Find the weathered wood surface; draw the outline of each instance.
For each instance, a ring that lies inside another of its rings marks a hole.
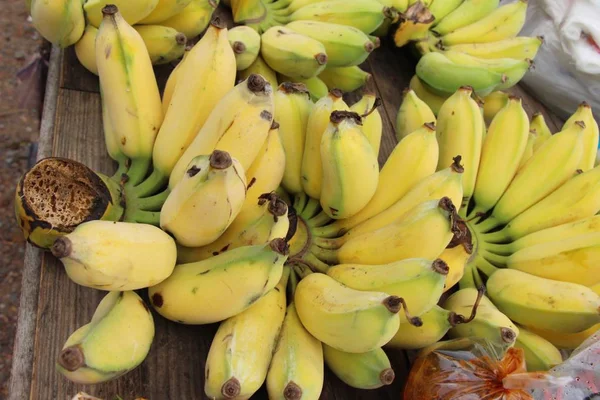
[[[166,320],[155,313],[156,335],[149,356],[141,366],[118,380],[94,386],[74,385],[55,371],[55,361],[62,345],[73,331],[89,321],[97,305],[105,293],[77,285],[69,280],[59,261],[50,255],[28,247],[23,274],[23,286],[9,400],[67,400],[80,390],[102,398],[113,399],[116,394],[127,400],[140,396],[155,400],[186,400],[205,399],[203,381],[205,360],[216,325],[200,326],[183,326]],[[72,48],[62,51],[54,48],[40,138],[40,151],[38,158],[53,156],[67,157],[79,161],[100,172],[111,174],[115,167],[106,153],[102,131],[100,98],[97,78],[79,65]],[[380,154],[380,163],[385,160],[396,144],[394,129],[396,113],[401,101],[402,91],[408,84],[414,70],[414,61],[409,52],[394,49],[390,43],[384,43],[362,67],[374,75],[366,89],[376,93],[384,102],[380,109],[384,129]],[[345,385],[328,371],[321,399],[399,399],[408,373],[408,359],[404,352],[394,351],[389,353],[396,374],[394,385],[372,391],[355,390]],[[543,112],[552,130],[557,131],[562,122],[545,110],[543,106],[520,88],[515,88],[514,92],[522,97],[528,114],[538,111]],[[157,67],[158,80],[162,87],[172,66]],[[267,399],[263,388],[254,398]],[[145,297],[145,291],[139,291]]]

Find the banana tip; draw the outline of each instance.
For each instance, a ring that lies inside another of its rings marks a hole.
[[[250,91],[255,94],[261,92],[265,91],[268,82],[265,78],[258,74],[252,74],[248,77],[247,82],[247,86]]]
[[[329,93],[331,95],[337,99],[342,98],[343,96],[343,92],[342,90],[337,88],[334,88],[330,90]]]
[[[392,368],[386,368],[381,372],[379,377],[382,384],[386,385],[390,385],[394,381],[395,377],[395,374]]]
[[[232,45],[232,48],[235,54],[241,54],[246,51],[246,47],[244,43],[239,41],[235,41]]]
[[[369,40],[370,41],[366,42],[364,47],[366,52],[369,53],[371,53],[376,47],[374,43]]]
[[[452,170],[457,173],[462,173],[464,172],[464,168],[461,164],[462,157],[461,155],[457,155],[457,156],[453,158],[453,162],[451,166]]]
[[[178,32],[175,37],[176,42],[180,45],[184,45],[187,41],[187,38],[185,34],[180,32]]]
[[[216,16],[211,19],[210,24],[211,25],[216,28],[219,29],[225,29],[227,25],[226,26],[226,22],[223,19],[218,16]]]
[[[432,264],[432,269],[436,272],[442,275],[447,275],[449,272],[449,267],[447,263],[444,260],[440,259],[436,259]]]
[[[277,238],[272,240],[269,244],[272,250],[281,255],[285,256],[289,254],[289,246],[286,240],[282,238]]]
[[[445,197],[441,198],[438,204],[439,207],[448,212],[452,214],[456,212],[456,209],[452,201],[449,197]]]
[[[280,125],[277,121],[273,120],[271,125],[270,130],[272,130],[279,129]]]
[[[315,59],[319,65],[324,65],[326,64],[328,59],[326,54],[324,53],[319,53],[315,55]]]
[[[513,343],[516,339],[517,335],[516,334],[513,330],[509,328],[505,327],[501,328],[501,339],[506,343]]]
[[[354,121],[357,125],[362,125],[362,119],[359,114],[354,112],[348,111],[333,111],[330,116],[330,121],[334,124],[338,124],[345,120],[350,119]]]
[[[105,16],[110,16],[114,15],[119,12],[118,7],[114,4],[107,4],[106,6],[102,8],[102,14]]]
[[[71,240],[66,237],[59,237],[54,243],[51,248],[51,253],[56,257],[60,259],[61,258],[67,257],[71,254],[72,250],[72,244]]]
[[[286,214],[288,210],[287,204],[283,200],[278,197],[275,196],[269,203],[268,209],[269,211],[275,218],[280,217]]]
[[[285,400],[299,400],[301,399],[303,394],[302,390],[295,382],[291,381],[286,385],[284,389],[283,394]]]
[[[63,349],[59,355],[58,364],[65,369],[69,371],[75,371],[85,365],[85,360],[83,352],[79,345],[75,345]]]
[[[224,151],[218,150],[214,150],[209,159],[210,166],[215,169],[220,169],[218,170],[229,168],[232,164],[232,159],[229,153]]]
[[[278,91],[279,90],[288,94],[293,94],[297,93],[304,94],[309,94],[309,90],[307,89],[306,85],[302,83],[288,82],[284,82],[279,85]]]
[[[390,311],[390,312],[395,314],[399,312],[402,306],[402,298],[401,298],[397,296],[387,296],[383,301],[384,306]]]
[[[234,377],[232,377],[224,383],[221,389],[221,392],[225,399],[231,399],[236,397],[240,394],[241,388],[240,382]]]

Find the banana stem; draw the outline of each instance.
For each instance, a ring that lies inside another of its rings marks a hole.
[[[294,297],[295,292],[298,282],[298,276],[295,269],[293,265],[289,265],[284,268],[290,268],[290,274],[288,283],[289,299],[291,299],[290,302],[292,302]]]
[[[501,266],[505,266],[507,263],[507,257],[492,253],[492,252],[485,250],[482,249],[483,255],[485,258],[491,262]]]
[[[126,222],[133,222],[153,225],[160,226],[160,212],[137,210],[129,216],[126,216]]]
[[[496,232],[485,234],[483,235],[485,240],[492,243],[497,243],[506,242],[510,240],[511,239],[504,229],[501,230]]]
[[[493,265],[488,261],[480,255],[478,254],[475,260],[475,264],[478,270],[479,270],[489,277],[499,269]]]
[[[477,268],[473,269],[473,277],[477,288],[485,287],[485,286],[481,277],[478,270],[476,269]]]
[[[320,208],[320,201],[309,197],[307,204],[304,209],[301,213],[300,216],[306,220],[311,218],[315,216]]]
[[[513,253],[512,249],[511,248],[511,244],[499,244],[493,243],[483,242],[480,244],[480,248],[482,248],[490,252],[492,252],[496,254],[504,256],[508,256]]]
[[[308,199],[307,195],[303,193],[299,193],[294,195],[294,201],[293,206],[296,211],[297,215],[302,215]]]
[[[319,259],[324,262],[331,264],[338,264],[337,251],[333,249],[324,249],[314,245],[310,247],[310,252]]]
[[[118,160],[116,160],[118,163],[118,167],[114,174],[111,177],[112,180],[119,183],[122,179],[122,175],[127,173],[129,167],[129,161],[127,158],[123,157]]]
[[[132,159],[132,161],[129,169],[127,172],[127,179],[126,186],[133,187],[137,185],[144,180],[150,166],[150,159]]]
[[[472,288],[476,288],[476,284],[474,279],[473,272],[474,266],[470,263],[469,263],[465,266],[465,270],[463,276],[459,281],[459,288],[461,289]]]
[[[312,270],[315,270],[322,273],[327,273],[329,267],[330,266],[323,262],[313,254],[309,252],[304,255],[304,257],[306,262],[310,265]]]
[[[494,218],[495,217],[490,216],[482,222],[476,225],[475,224],[475,229],[482,233],[488,232],[489,231],[499,226],[501,223]]]
[[[136,196],[140,198],[147,197],[155,193],[163,187],[167,181],[167,177],[163,175],[160,171],[154,169],[150,176],[141,183],[134,188],[133,191]]]
[[[312,227],[319,227],[327,224],[331,222],[331,218],[323,211],[322,211],[314,217],[308,220],[306,223]]]
[[[137,205],[140,210],[149,211],[160,211],[163,205],[170,193],[170,189],[167,188],[162,192],[151,197],[141,198],[136,201]]]
[[[314,227],[312,231],[313,235],[324,238],[333,238],[339,235],[340,233],[340,229],[335,222],[331,224],[327,225],[318,227]]]
[[[323,249],[330,249],[334,250],[339,248],[343,244],[339,238],[330,239],[318,237],[313,237],[312,239],[314,244],[319,247]]]

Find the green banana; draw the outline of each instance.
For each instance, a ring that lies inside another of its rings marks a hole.
[[[523,349],[528,372],[539,371],[547,371],[559,364],[562,363],[562,356],[559,350],[551,343],[540,336],[521,327],[519,327],[519,336],[518,336],[514,346],[516,348]]]
[[[371,74],[363,70],[357,66],[353,66],[349,67],[337,67],[325,68],[318,76],[327,86],[329,90],[338,89],[344,92],[352,92],[366,85],[371,80]]]
[[[349,386],[360,389],[375,389],[385,385],[389,385],[395,380],[395,374],[386,353],[380,348],[375,349],[364,353],[347,353],[323,344],[323,352],[325,363],[337,377]]]

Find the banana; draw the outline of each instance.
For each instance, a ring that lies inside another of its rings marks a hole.
[[[137,191],[139,196],[147,195],[157,186],[161,186],[168,179],[177,163],[199,132],[205,125],[211,113],[216,106],[234,86],[235,76],[235,57],[227,39],[227,30],[219,19],[214,19],[202,38],[189,52],[181,68],[179,79],[185,85],[176,85],[163,123],[157,136],[152,155],[153,167],[153,173]],[[184,163],[182,169],[188,164],[192,157],[204,153],[196,153]],[[205,154],[209,154],[214,148],[210,148]]]
[[[443,307],[458,314],[469,314],[475,309],[474,317],[468,323],[458,324],[448,331],[450,338],[478,337],[485,338],[494,343],[504,346],[509,345],[513,345],[519,333],[518,327],[490,301],[489,297],[483,296],[474,288],[464,288],[454,293],[444,302]]]
[[[521,327],[519,327],[519,336],[518,336],[514,346],[516,348],[523,349],[528,372],[539,371],[547,371],[557,365],[562,363],[562,356],[559,350],[551,343],[545,339]]]
[[[98,76],[98,70],[96,62],[95,42],[98,29],[91,25],[86,25],[83,35],[75,44],[74,47],[75,53],[80,63],[89,71]]]
[[[178,32],[174,29],[169,27],[158,25],[137,25],[133,27],[140,35],[144,41],[153,65],[165,64],[182,57],[185,51],[185,47],[187,40],[185,34]]]
[[[181,12],[191,3],[191,0],[159,0],[158,3],[151,13],[138,22],[140,24],[159,24],[164,21]]]
[[[255,21],[263,21],[268,14],[265,2],[258,0],[230,0],[233,20],[236,24],[243,24],[247,25]]]
[[[244,311],[276,286],[282,275],[283,265],[287,259],[289,250],[285,240],[277,238],[266,244],[239,247],[202,261],[177,265],[169,278],[157,285],[149,288],[148,295],[153,306],[159,314],[170,320],[186,324],[207,324],[225,320]]]
[[[502,5],[483,17],[477,17],[471,24],[457,28],[446,34],[443,34],[440,40],[443,45],[451,45],[467,43],[482,43],[498,41],[515,37],[521,30],[525,23],[527,6],[527,0],[519,0],[515,2]],[[435,29],[439,34],[441,22]],[[460,11],[460,7],[456,11]]]
[[[323,97],[327,96],[329,90],[327,86],[320,78],[316,77],[305,79],[293,78],[282,75],[278,80],[280,82],[284,82],[299,83],[304,84],[309,92],[311,100],[315,103]]]
[[[215,241],[207,245],[195,248],[178,247],[177,263],[189,263],[204,260],[239,247],[263,244],[276,238],[285,237],[289,229],[288,208],[284,201],[273,193],[266,193],[255,199],[254,208],[258,211],[250,210],[254,214],[258,214],[254,219],[249,221],[245,218],[236,218],[223,234]]]
[[[594,118],[591,107],[588,103],[582,102],[575,113],[567,120],[563,126],[563,130],[577,121],[583,121],[585,125],[585,130],[583,134],[583,145],[584,151],[580,162],[577,168],[585,172],[593,168],[595,164],[597,154],[599,137],[599,130],[598,125]]]
[[[515,322],[532,327],[566,333],[574,333],[583,331],[600,322],[600,297],[590,289],[584,286],[572,283],[556,281],[535,276],[514,269],[498,269],[488,280],[486,285],[489,297],[499,309]]]
[[[273,90],[279,86],[277,76],[275,72],[268,65],[259,54],[256,59],[248,68],[244,70],[238,71],[238,76],[240,80],[244,80],[248,78],[251,74],[256,74],[260,75],[269,82]]]
[[[435,18],[431,12],[421,1],[418,1],[409,6],[406,12],[400,14],[400,20],[399,25],[394,34],[394,42],[397,47],[401,47],[412,41],[420,40],[427,36],[429,29],[435,21]]]
[[[364,93],[360,100],[351,106],[350,110],[360,115],[362,119],[362,130],[369,141],[375,154],[378,155],[383,131],[383,125],[381,115],[377,109],[381,104],[381,100],[377,98],[375,94],[371,93]]]
[[[499,6],[499,0],[465,0],[452,11],[444,17],[439,19],[435,16],[438,21],[433,29],[434,32],[442,36],[461,28],[476,22],[490,14]],[[435,0],[434,3],[438,3],[440,1]]]
[[[416,74],[414,74],[409,83],[409,88],[415,92],[416,96],[424,102],[428,106],[435,117],[448,96],[447,95],[443,96],[434,93],[424,85]]]
[[[267,374],[266,383],[269,399],[276,400],[289,400],[296,399],[317,400],[321,393],[324,382],[324,364],[322,344],[305,329],[296,312],[295,304],[292,302],[287,308],[285,317]]]
[[[403,91],[403,98],[396,117],[396,127],[395,131],[397,140],[401,143],[402,139],[427,123],[436,123],[436,117],[426,102],[424,102],[412,88],[408,88]],[[419,80],[415,75],[413,79]]]
[[[142,363],[148,354],[154,338],[155,330],[152,314],[143,300],[134,291],[114,291],[108,293],[101,301],[96,309],[90,322],[78,329],[70,335],[59,354],[56,364],[57,371],[71,381],[80,384],[96,384],[114,379],[127,373]]]
[[[167,278],[172,273],[176,260],[176,247],[172,238],[164,232],[152,225],[97,220],[82,223],[72,232],[57,239],[51,247],[52,254],[62,262],[69,278],[80,285],[106,291],[119,290],[125,291],[145,288],[159,283]]]
[[[495,91],[484,97],[483,102],[484,100],[483,110],[484,108],[484,118],[487,125],[490,125],[496,115],[508,104],[509,100],[509,96],[507,93],[500,91]]]
[[[163,114],[167,115],[166,114],[171,101],[174,90],[180,76],[183,63],[189,54],[191,47],[186,47],[183,55],[180,61],[171,72],[168,78],[163,91],[162,104]]]
[[[84,2],[83,7],[86,16],[87,22],[95,27],[99,28],[103,18],[102,9],[108,5],[115,5],[119,10],[124,20],[130,25],[134,25],[147,16],[157,7],[159,0],[88,0]]]
[[[362,291],[373,291],[382,292],[403,298],[410,307],[411,314],[420,315],[426,312],[436,304],[443,292],[445,280],[449,270],[448,265],[440,259],[432,260],[417,258],[412,258],[381,265],[340,264],[332,267],[327,271],[328,275],[349,288]]]
[[[552,137],[552,133],[546,123],[544,117],[541,113],[534,113],[531,120],[530,125],[530,129],[536,131],[537,136],[533,149],[535,153],[541,146],[545,141]]]
[[[352,387],[360,389],[374,389],[379,388],[385,385],[389,385],[395,380],[395,374],[391,366],[390,361],[385,352],[380,347],[364,353],[349,353],[337,350],[327,345],[323,345],[323,355],[326,364],[333,373],[343,382]]]
[[[428,6],[429,10],[435,19],[433,25],[434,26],[443,20],[448,15],[457,9],[463,2],[463,0],[445,0],[441,1],[432,1]]]
[[[344,92],[352,92],[366,85],[371,80],[371,74],[361,69],[357,66],[353,66],[349,67],[335,67],[325,68],[318,76],[327,86],[329,90],[338,89]]]
[[[481,158],[473,195],[476,205],[473,213],[487,211],[495,205],[509,186],[518,169],[527,144],[529,128],[529,119],[524,109],[520,98],[511,96],[508,103],[494,118],[488,129],[481,152]]]
[[[322,342],[338,350],[351,353],[364,353],[375,349],[388,342],[398,329],[400,322],[398,313],[402,307],[403,300],[395,296],[390,296],[380,292],[361,292],[346,287],[325,274],[319,273],[311,273],[299,282],[295,291],[294,300],[299,318],[306,329],[316,338]]]
[[[535,143],[537,139],[537,135],[536,131],[530,129],[527,141],[524,152],[519,164],[518,170],[520,170],[526,163],[531,157],[533,154],[533,148]]]
[[[600,324],[596,324],[584,331],[570,334],[547,330],[533,328],[531,327],[526,327],[529,331],[545,339],[558,348],[563,349],[575,349],[591,336],[597,333],[600,329]]]
[[[408,7],[408,0],[378,0],[381,5],[394,9],[400,13],[405,12]],[[376,37],[383,37],[387,36],[390,30],[392,23],[395,22],[388,18],[386,18],[380,26],[374,31],[371,33]]]
[[[286,268],[277,286],[268,292],[251,307],[239,314],[221,323],[214,337],[208,353],[205,368],[205,394],[212,399],[248,399],[261,387],[267,376],[268,370],[279,333],[284,320],[286,308],[286,296],[285,291],[290,269]]]
[[[480,66],[469,66],[456,64],[443,54],[438,52],[430,52],[422,56],[418,62],[416,68],[416,74],[423,83],[427,84],[428,89],[437,95],[442,96],[447,96],[452,94],[462,86],[471,86],[476,93],[480,96],[485,96],[494,91],[496,87],[504,82],[503,75],[488,68]]]
[[[296,32],[288,28],[280,26],[275,26],[270,28],[261,35],[261,54],[266,63],[274,70],[284,75],[294,77],[306,79],[316,76],[325,68],[328,58],[326,51],[325,46],[318,41],[312,38]]]
[[[327,66],[332,67],[345,67],[358,65],[365,61],[369,55],[375,48],[375,46],[369,37],[359,29],[349,26],[317,21],[301,20],[292,22],[286,25],[288,29],[316,40],[322,43],[325,49],[327,56]]]
[[[189,40],[200,35],[208,26],[215,10],[219,4],[219,0],[192,0],[181,12],[161,22],[161,25],[170,27],[186,35]]]
[[[42,248],[50,248],[56,239],[75,230],[81,223],[97,219],[117,221],[122,218],[124,211],[120,204],[121,192],[117,184],[112,179],[96,173],[81,163],[68,159],[49,157],[39,161],[19,179],[15,192],[14,205],[16,218],[25,238],[30,244]]]
[[[438,171],[452,164],[453,160],[456,156],[461,156],[461,162],[464,168],[462,176],[464,200],[461,207],[466,207],[473,193],[481,156],[484,126],[479,107],[472,97],[472,87],[462,87],[450,97],[439,110],[436,128],[436,135],[439,146]]]
[[[303,193],[302,170],[302,163],[306,137],[309,117],[312,112],[313,105],[310,100],[305,86],[301,84],[286,83],[281,84],[274,96],[275,110],[275,119],[280,125],[279,132],[285,155],[285,167],[282,181],[282,185],[290,194]]]
[[[123,154],[132,160],[132,165],[127,174],[132,185],[139,183],[144,178],[149,165],[154,143],[163,118],[160,94],[148,52],[140,34],[125,21],[116,6],[110,5],[103,8],[104,19],[98,31],[96,39],[96,58],[101,89],[107,109],[108,117],[119,138],[119,145]]]
[[[228,39],[235,54],[237,71],[249,68],[256,59],[260,51],[261,43],[261,36],[253,29],[244,25],[231,28],[228,33]]]
[[[65,48],[78,42],[84,33],[85,25],[85,20],[81,0],[60,0],[50,1],[36,0],[31,2],[30,11],[33,25],[42,36],[51,43],[60,47]]]
[[[323,170],[321,152],[321,144],[323,136],[329,125],[332,111],[349,111],[347,104],[343,101],[341,91],[334,89],[329,92],[328,96],[324,97],[317,101],[311,111],[306,125],[304,145],[301,168],[301,177],[302,191],[312,198],[317,199],[321,198],[321,191],[323,179]]]
[[[534,59],[539,49],[543,43],[543,36],[533,37],[524,36],[522,37],[516,37],[493,42],[479,43],[468,43],[444,46],[444,50],[462,52],[483,59],[488,59],[509,58],[519,60]]]
[[[368,204],[376,191],[379,177],[379,172],[377,156],[361,129],[361,117],[356,113],[344,111],[333,111],[331,114],[330,123],[323,135],[320,148],[323,170],[320,203],[324,211],[330,218],[337,219],[348,218],[357,213]]]
[[[248,79],[238,84],[217,103],[204,124],[173,167],[169,181],[169,186],[172,190],[178,182],[182,179],[191,161],[196,155],[209,154],[214,150],[226,151],[234,158],[238,160],[244,171],[250,168],[266,140],[273,121],[274,104],[273,90],[266,80],[257,75],[251,75]]]
[[[111,158],[119,163],[119,167],[113,176],[121,178],[123,173],[127,172],[129,161],[126,156],[123,154],[119,145],[119,137],[117,131],[113,128],[108,111],[108,107],[105,103],[105,96],[104,98],[101,88],[100,91],[102,112],[102,125],[107,152]]]
[[[464,242],[452,247],[452,243],[440,254],[439,258],[445,262],[448,265],[449,269],[444,285],[444,292],[446,292],[461,280],[465,272],[465,267],[471,259],[473,255],[473,246],[471,242],[464,243]]]
[[[174,236],[179,244],[190,247],[197,247],[209,244],[218,239],[232,223],[240,211],[246,196],[246,181],[244,169],[237,159],[231,157],[229,153],[215,149],[210,156],[204,155],[195,157],[188,165],[184,177],[172,189],[162,207],[160,217],[160,225],[162,229]]]
[[[377,0],[357,0],[352,2],[348,2],[344,0],[330,0],[306,5],[292,13],[289,17],[289,21],[311,20],[316,21],[327,22],[335,24],[351,26],[360,30],[367,34],[374,32],[383,22],[387,18],[394,21],[397,16],[397,12],[390,8],[382,6]]]

